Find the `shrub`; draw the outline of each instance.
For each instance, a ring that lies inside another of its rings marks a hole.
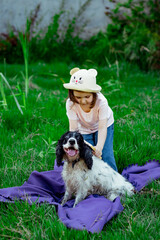
[[[124,3],[118,3],[115,9],[110,13],[106,12],[106,14],[109,14],[111,18],[113,23],[108,26],[106,34],[107,38],[110,43],[111,47],[110,51],[112,51],[116,54],[123,54],[124,58],[132,62],[136,62],[143,68],[160,68],[160,65],[157,63],[160,62],[160,17],[159,13],[160,11],[160,7],[159,0],[143,0],[137,1],[133,0],[129,0]]]
[[[95,61],[96,63],[106,65],[106,60],[112,63],[116,60],[126,59],[125,60],[138,64],[143,69],[160,69],[160,43],[160,14],[159,16],[160,7],[159,0],[128,0],[124,3],[117,3],[114,10],[108,12],[108,7],[106,13],[111,17],[112,23],[108,25],[105,33],[100,32],[94,36],[87,40],[82,40],[78,35],[76,24],[77,19],[74,17],[69,21],[63,34],[60,31],[60,21],[65,13],[64,9],[53,17],[53,20],[48,27],[46,33],[34,33],[34,27],[40,7],[40,4],[31,15],[29,19],[29,33],[28,37],[29,47],[29,61],[43,61],[48,62],[56,59],[68,62],[72,61],[81,63],[87,60]],[[0,61],[2,62],[4,57],[8,63],[19,62],[23,62],[23,56],[18,32],[13,26],[11,33],[7,34],[2,34],[4,39],[0,43]],[[87,5],[91,1],[87,0],[82,9],[80,14],[84,11]],[[116,2],[115,0],[110,1]]]

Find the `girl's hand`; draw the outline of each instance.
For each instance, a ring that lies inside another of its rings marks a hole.
[[[93,147],[95,148],[94,152],[93,153],[96,157],[101,158],[102,152],[102,148],[98,146]]]

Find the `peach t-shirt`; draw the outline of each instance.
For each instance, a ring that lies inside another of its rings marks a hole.
[[[103,120],[107,118],[107,127],[108,127],[113,124],[114,121],[113,112],[109,106],[107,100],[102,93],[97,93],[97,97],[95,105],[91,110],[91,111],[87,113],[83,111],[79,104],[75,103],[74,103],[68,98],[66,102],[66,105],[67,115],[70,121],[71,120],[77,120],[78,124],[78,129],[81,134],[89,134],[98,131],[98,124],[99,120]]]

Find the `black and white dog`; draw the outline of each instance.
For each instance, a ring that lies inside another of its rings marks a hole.
[[[74,208],[81,200],[86,198],[89,194],[96,194],[103,195],[107,198],[112,201],[118,196],[123,197],[126,195],[130,196],[134,194],[134,188],[132,184],[127,181],[124,177],[114,170],[106,163],[92,154],[92,149],[84,142],[83,137],[80,133],[69,131],[63,135],[58,142],[56,149],[56,158],[58,166],[62,165],[62,160],[64,163],[62,174],[66,189],[62,204],[63,206],[74,194],[75,198]]]

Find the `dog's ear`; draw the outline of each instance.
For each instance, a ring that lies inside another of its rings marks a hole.
[[[71,131],[66,131],[68,132],[64,133],[58,141],[56,148],[56,156],[57,166],[60,166],[64,164],[62,164],[64,152],[63,145],[64,140],[66,136]]]
[[[83,158],[89,170],[90,168],[91,170],[93,163],[93,158],[92,160],[93,153],[92,155],[92,150],[88,145],[84,143],[82,148],[81,149],[80,153],[80,157]]]
[[[57,166],[59,166],[63,165],[62,162],[64,153],[63,146],[63,142],[65,137],[68,133],[70,131],[67,132],[61,136],[61,137],[58,141],[56,148],[56,156]]]
[[[62,164],[62,163],[64,152],[62,144],[62,142],[63,141],[59,140],[56,147],[56,156],[57,166],[61,166]]]

